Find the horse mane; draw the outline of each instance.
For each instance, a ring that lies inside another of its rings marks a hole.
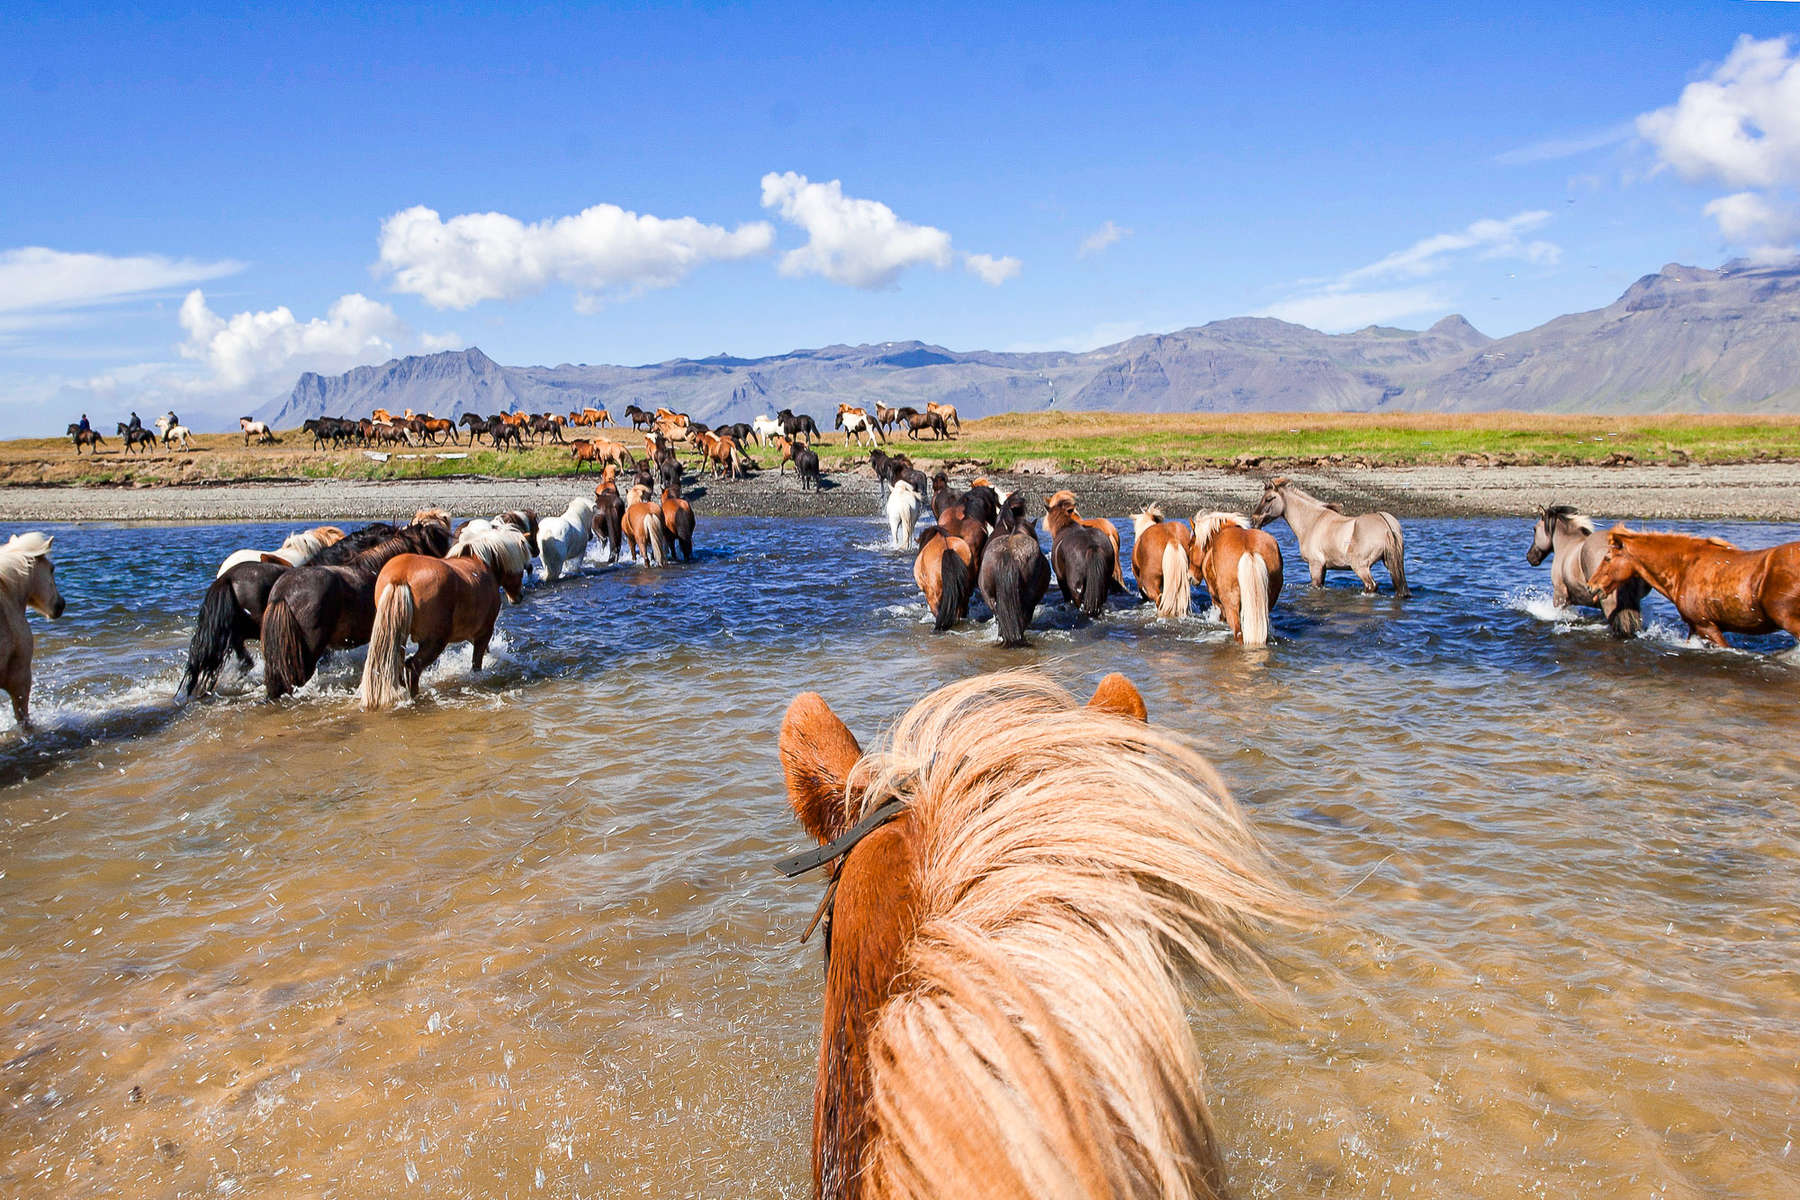
[[[452,523],[452,515],[445,509],[435,507],[418,510],[409,524],[413,526],[421,526],[431,524],[441,524],[447,531]]]
[[[1584,534],[1593,534],[1596,530],[1596,524],[1591,517],[1581,514],[1574,506],[1566,504],[1554,504],[1544,507],[1543,516],[1552,528],[1560,521],[1566,522],[1575,530]]]
[[[1193,522],[1194,541],[1196,546],[1204,548],[1215,534],[1227,524],[1233,524],[1246,529],[1252,528],[1252,523],[1249,517],[1243,514],[1224,511],[1217,511],[1210,513],[1196,513]]]
[[[530,549],[524,534],[511,526],[490,526],[465,537],[452,547],[446,557],[475,557],[485,564],[496,576],[523,573],[530,560]]]
[[[1164,513],[1159,504],[1151,503],[1146,505],[1142,511],[1131,515],[1135,535],[1142,535],[1146,529],[1165,520]]]
[[[34,560],[49,552],[53,538],[37,531],[30,531],[12,536],[0,549],[0,587],[12,598],[22,597],[29,586],[34,570]]]
[[[1620,533],[1629,538],[1644,539],[1667,539],[1707,544],[1736,551],[1742,548],[1729,540],[1717,535],[1700,535],[1677,531],[1663,530],[1625,529],[1621,526],[1612,531]]]
[[[1253,946],[1257,930],[1270,923],[1297,924],[1312,915],[1272,868],[1245,818],[1208,762],[1189,745],[1143,723],[1079,704],[1062,688],[1037,674],[1009,671],[954,683],[919,702],[895,727],[885,749],[865,756],[854,771],[865,811],[896,793],[907,798],[915,835],[918,925],[903,953],[902,989],[878,1011],[869,1047],[874,1129],[866,1163],[883,1195],[1214,1197],[1223,1191],[1223,1175],[1184,1002],[1199,983],[1244,996],[1246,974],[1266,971]]]

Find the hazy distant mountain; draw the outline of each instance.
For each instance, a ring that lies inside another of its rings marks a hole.
[[[1673,264],[1637,282],[1614,304],[1495,341],[1454,315],[1421,332],[1374,326],[1337,336],[1269,318],[1235,318],[1077,353],[958,352],[916,341],[820,348],[755,359],[722,355],[639,366],[505,367],[475,349],[398,359],[332,377],[304,374],[291,393],[256,414],[284,429],[318,415],[363,415],[378,407],[455,416],[509,410],[566,412],[586,405],[671,407],[712,423],[788,407],[820,414],[842,401],[923,407],[925,400],[951,401],[965,417],[1048,409],[1141,411],[1356,411],[1373,409],[1766,410],[1800,408],[1800,269],[1738,266],[1712,271]]]

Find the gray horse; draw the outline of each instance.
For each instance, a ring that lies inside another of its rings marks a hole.
[[[1586,584],[1608,551],[1607,533],[1597,532],[1595,522],[1569,505],[1550,505],[1540,510],[1534,530],[1533,542],[1525,557],[1530,565],[1537,566],[1553,554],[1552,578],[1554,603],[1561,608],[1571,604],[1599,608],[1615,635],[1624,639],[1642,631],[1641,604],[1650,587],[1636,576],[1611,593],[1596,592]]]
[[[1262,499],[1252,514],[1252,523],[1259,529],[1278,518],[1285,518],[1296,536],[1303,559],[1308,563],[1313,586],[1323,586],[1326,569],[1351,568],[1361,581],[1365,592],[1372,593],[1378,589],[1370,568],[1377,561],[1383,562],[1390,576],[1397,599],[1409,596],[1404,565],[1404,536],[1397,518],[1386,512],[1348,516],[1337,506],[1320,500],[1283,477],[1267,481]]]

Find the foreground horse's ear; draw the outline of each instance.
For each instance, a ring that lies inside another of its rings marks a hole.
[[[1141,722],[1147,721],[1147,708],[1137,688],[1123,674],[1111,673],[1101,680],[1089,702],[1088,707],[1137,720]]]
[[[1609,545],[1614,548],[1621,548],[1623,544],[1623,536],[1627,531],[1625,525],[1621,523],[1616,525],[1609,531],[1607,536]]]
[[[794,697],[784,718],[779,739],[779,752],[786,779],[791,807],[804,828],[821,843],[831,842],[850,825],[845,799],[847,779],[862,754],[858,741],[819,694],[808,692]]]

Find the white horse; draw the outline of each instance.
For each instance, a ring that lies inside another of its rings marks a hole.
[[[222,577],[232,568],[244,562],[262,562],[277,558],[291,567],[303,565],[313,559],[326,548],[342,540],[346,532],[335,526],[322,526],[289,535],[278,549],[271,551],[242,549],[231,554],[220,565],[215,578]]]
[[[846,434],[846,445],[855,442],[859,434],[868,438],[871,447],[880,444],[884,441],[879,427],[873,418],[865,411],[859,408],[841,408],[836,418],[836,426]]]
[[[172,413],[157,418],[155,422],[162,444],[166,448],[173,442],[179,442],[183,449],[192,450],[191,429],[174,421]]]
[[[246,448],[253,436],[257,438],[259,442],[271,443],[277,440],[267,423],[247,417],[240,417],[240,428],[244,435]]]
[[[762,415],[754,417],[751,424],[753,434],[763,446],[771,445],[774,437],[782,436],[784,432],[780,421],[773,417]]]
[[[911,547],[921,504],[921,499],[910,482],[902,479],[892,485],[885,509],[890,529],[891,546],[895,549],[903,549]]]
[[[543,519],[539,524],[538,543],[545,583],[560,578],[565,565],[571,565],[578,574],[581,560],[592,533],[596,512],[594,501],[586,497],[579,497],[572,501],[562,515]]]
[[[61,617],[65,604],[55,584],[54,568],[48,556],[54,539],[36,531],[15,535],[0,550],[0,686],[9,694],[17,723],[21,729],[30,727],[28,708],[32,680],[33,636],[25,614],[28,606],[53,619]]]

